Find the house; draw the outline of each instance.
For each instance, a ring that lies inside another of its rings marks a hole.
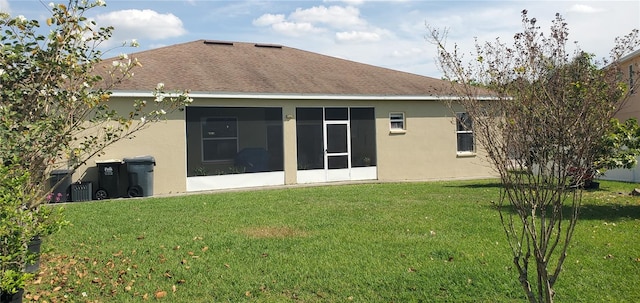
[[[624,121],[630,118],[635,118],[640,122],[640,92],[637,91],[640,89],[640,49],[633,52],[620,59],[620,66],[622,69],[622,78],[631,89],[629,97],[616,114],[615,117],[621,121]],[[631,169],[615,169],[606,171],[604,176],[600,177],[601,179],[622,181],[640,183],[640,166],[637,166]]]
[[[464,112],[455,113],[446,103],[457,98],[449,94],[451,84],[446,81],[345,60],[279,45],[201,40],[131,54],[143,64],[136,69],[134,77],[120,84],[112,93],[111,106],[131,104],[134,99],[151,98],[151,90],[161,81],[167,89],[189,90],[194,101],[182,111],[172,113],[167,120],[157,123],[137,134],[135,138],[119,142],[105,150],[104,158],[121,158],[142,155],[152,155],[157,163],[154,169],[154,194],[162,194],[233,188],[360,180],[407,181],[481,178],[496,176],[474,144],[473,132],[456,122],[456,114],[464,118]],[[96,173],[90,173],[92,167],[83,167],[78,174],[95,181]]]

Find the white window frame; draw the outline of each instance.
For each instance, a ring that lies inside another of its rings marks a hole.
[[[629,85],[630,93],[632,94],[636,93],[635,92],[633,88],[634,88],[634,75],[633,64],[630,64],[629,67]]]
[[[389,115],[389,124],[390,132],[393,133],[405,133],[406,131],[406,122],[405,113],[403,112],[390,112]],[[399,123],[401,127],[396,126]]]
[[[461,124],[461,115],[469,115],[465,112],[455,112],[456,142],[456,151],[458,155],[475,155],[476,149],[475,136],[473,130],[473,123],[471,120],[471,125],[470,129],[458,129]],[[465,150],[461,151],[458,143],[460,135],[464,135],[465,134],[471,134],[473,142],[472,150]]]
[[[207,117],[202,117],[200,126],[201,132],[201,159],[203,163],[211,163],[226,162],[233,161],[233,158],[217,159],[213,160],[205,158],[205,151],[204,144],[207,141],[235,140],[236,146],[236,155],[239,148],[238,131],[239,133],[238,126],[238,118],[234,116],[209,116]],[[206,138],[203,130],[204,123],[212,119],[215,120],[230,120],[230,119],[234,120],[236,132],[234,137],[226,137],[210,138]]]

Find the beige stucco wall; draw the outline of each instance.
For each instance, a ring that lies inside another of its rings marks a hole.
[[[636,88],[623,105],[620,109],[616,116],[619,120],[623,121],[631,118],[635,118],[640,120],[640,88]],[[635,55],[629,58],[621,63],[623,81],[628,83],[629,79],[629,66],[632,66],[632,70],[634,74],[632,79],[637,83],[640,81],[640,52],[637,51]]]
[[[365,100],[361,101],[331,100],[284,100],[200,99],[196,98],[193,104],[199,106],[243,106],[282,107],[284,140],[284,167],[286,184],[295,184],[297,167],[296,150],[296,126],[295,115],[297,107],[374,107],[376,118],[376,132],[378,179],[382,181],[406,181],[479,178],[492,176],[493,172],[483,161],[481,156],[458,156],[456,152],[456,133],[453,113],[443,102],[431,101]],[[135,138],[121,141],[108,148],[100,159],[122,158],[143,155],[152,155],[157,163],[154,174],[154,195],[186,192],[186,131],[185,112],[172,113],[166,121],[157,122],[137,134]],[[406,116],[406,132],[402,134],[391,134],[389,127],[389,112],[404,112]],[[84,175],[84,179],[96,180],[95,159],[91,159],[88,164],[77,172],[74,181]],[[122,105],[131,103],[132,99],[113,98],[112,103]]]
[[[121,140],[105,149],[102,155],[88,160],[84,166],[80,167],[73,176],[73,181],[80,180],[98,182],[98,176],[95,160],[121,159],[138,156],[153,156],[156,162],[154,169],[154,195],[184,192],[186,191],[186,172],[185,168],[186,160],[185,117],[184,111],[177,111],[167,115],[166,120],[155,122],[148,127],[135,134],[133,138]],[[110,100],[110,107],[121,113],[129,113],[134,99],[114,98]],[[93,191],[97,190],[97,183],[94,183]],[[120,194],[126,194],[126,185],[124,191]],[[123,165],[121,171],[126,171]]]
[[[382,181],[429,180],[480,178],[492,176],[494,172],[484,163],[482,155],[474,154],[461,156],[457,155],[456,127],[454,115],[451,109],[442,102],[406,101],[376,103],[376,116],[378,155],[378,178]],[[391,133],[389,127],[389,112],[404,112],[406,118],[405,133]]]

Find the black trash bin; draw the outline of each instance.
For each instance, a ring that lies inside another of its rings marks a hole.
[[[98,200],[121,197],[119,191],[120,185],[120,168],[122,161],[118,159],[112,159],[108,160],[101,160],[96,162],[98,169],[98,188],[95,193],[95,198]]]
[[[126,165],[129,178],[129,185],[127,191],[127,195],[130,197],[147,197],[153,195],[153,175],[155,163],[155,159],[151,156],[137,156],[139,157],[125,158],[122,160]]]
[[[76,202],[93,200],[93,189],[92,182],[77,181],[71,185],[71,201]]]
[[[71,184],[71,176],[72,170],[66,169],[58,169],[50,172],[50,185],[52,189],[51,195],[48,200],[51,202],[65,202],[69,201],[69,191]]]

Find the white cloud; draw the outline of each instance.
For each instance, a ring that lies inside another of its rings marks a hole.
[[[328,3],[332,3],[339,2],[354,6],[362,5],[366,2],[379,2],[382,0],[323,0],[323,2]],[[414,0],[383,0],[386,2],[392,2],[390,3],[397,2],[403,2],[416,1]]]
[[[366,21],[360,18],[360,13],[357,8],[350,6],[345,7],[337,6],[332,6],[328,7],[322,6],[315,6],[308,9],[297,9],[288,17],[292,20],[301,22],[320,23],[328,25],[335,28],[358,27],[366,25]]]
[[[600,9],[598,9],[591,6],[580,4],[576,4],[572,6],[571,6],[568,11],[570,12],[585,13],[597,13],[603,11]]]
[[[416,47],[410,47],[410,48],[398,50],[394,50],[392,53],[392,56],[398,58],[421,56],[421,55],[426,53],[427,51],[423,49]]]
[[[300,23],[290,22],[281,22],[272,25],[272,28],[277,32],[285,34],[291,36],[301,36],[306,34],[317,33],[321,33],[325,31],[324,29],[318,28],[309,23],[304,22]]]
[[[252,21],[253,25],[260,26],[269,26],[280,23],[285,22],[285,16],[282,14],[265,14],[256,19]]]
[[[336,32],[336,40],[340,42],[376,42],[381,40],[381,36],[377,33],[373,32],[355,31],[351,31],[347,32]]]
[[[293,22],[287,21],[284,15],[280,14],[265,14],[252,21],[254,26],[269,27],[276,32],[287,36],[298,37],[306,34],[319,33],[323,32],[324,29],[315,27],[314,25],[308,22]]]
[[[9,14],[11,13],[11,9],[9,5],[8,0],[0,0],[0,12],[9,13]]]
[[[350,5],[360,5],[364,3],[366,1],[364,0],[324,0],[323,2],[327,3],[334,2],[339,2],[346,3]]]
[[[366,22],[359,17],[359,9],[352,7],[347,7],[333,6],[329,7],[321,6],[317,6],[307,9],[298,8],[287,17],[282,14],[265,14],[253,20],[252,24],[256,26],[271,27],[275,32],[290,36],[300,36],[311,33],[321,33],[329,31],[324,26],[347,30],[357,28],[364,28]]]
[[[359,9],[352,6],[315,6],[305,9],[301,8],[297,8],[287,16],[283,14],[265,14],[252,21],[254,26],[270,27],[275,32],[292,37],[299,37],[310,34],[321,34],[325,34],[324,39],[329,39],[339,43],[368,43],[381,41],[386,37],[393,35],[387,30],[369,25],[367,21],[361,17]]]
[[[142,10],[134,9],[127,9],[98,15],[94,18],[99,26],[115,26],[114,36],[109,40],[118,44],[124,41],[135,39],[139,39],[160,40],[168,38],[177,37],[186,34],[182,21],[177,17],[171,13],[163,14],[147,9]]]
[[[389,41],[389,39],[396,39],[395,35],[391,32],[387,30],[373,27],[363,31],[356,30],[337,32],[335,36],[337,42],[359,43],[372,42],[376,42]]]

